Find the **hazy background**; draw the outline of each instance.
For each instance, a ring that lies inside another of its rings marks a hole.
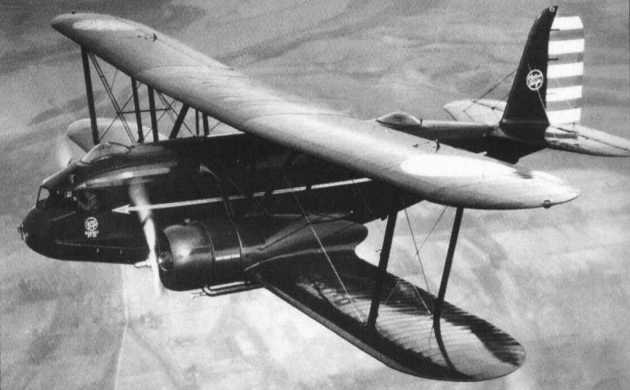
[[[440,106],[451,100],[478,96],[517,65],[530,25],[542,8],[553,4],[545,1],[287,1],[108,1],[0,1],[0,389],[130,389],[371,388],[550,389],[630,389],[630,234],[630,159],[608,159],[545,151],[521,160],[523,165],[552,172],[582,189],[582,196],[569,204],[546,210],[507,212],[467,211],[446,299],[496,324],[519,340],[529,353],[523,367],[508,377],[481,384],[453,384],[415,378],[387,368],[263,289],[219,298],[193,298],[191,293],[172,293],[155,300],[148,270],[95,264],[67,263],[44,258],[27,249],[14,230],[33,203],[38,183],[55,170],[54,141],[73,120],[87,116],[78,47],[48,27],[53,15],[77,9],[111,13],[149,24],[272,85],[367,118],[400,109],[431,119],[447,119]],[[584,124],[630,138],[628,1],[559,1],[561,15],[581,14],[586,30]],[[423,262],[431,291],[436,292],[452,216],[450,209],[423,249]],[[425,286],[404,219],[400,220],[390,269]],[[409,210],[415,232],[422,240],[442,208],[422,203]],[[363,256],[374,258],[384,226],[373,223],[369,240],[359,248]],[[508,88],[507,83],[492,96],[502,99]],[[106,95],[97,92],[99,106],[106,107]]]

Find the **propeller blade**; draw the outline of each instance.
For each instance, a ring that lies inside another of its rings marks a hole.
[[[157,246],[157,232],[150,208],[141,206],[148,206],[150,203],[144,185],[140,183],[136,182],[131,184],[129,190],[131,200],[135,206],[139,206],[137,210],[141,225],[142,225],[145,238],[149,251],[149,255],[147,261],[151,267],[154,290],[157,296],[161,296],[164,290],[160,277],[159,264],[156,250]]]

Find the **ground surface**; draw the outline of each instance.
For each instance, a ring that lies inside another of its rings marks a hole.
[[[388,369],[269,293],[260,290],[214,299],[192,299],[189,293],[168,294],[158,301],[153,298],[148,270],[102,265],[57,262],[32,253],[18,238],[15,229],[33,202],[38,182],[54,170],[53,141],[73,119],[86,116],[78,49],[47,26],[53,15],[75,9],[112,13],[150,24],[273,85],[367,118],[399,108],[427,118],[446,119],[440,107],[450,100],[477,96],[516,65],[531,22],[547,1],[433,1],[193,1],[109,1],[32,1],[0,1],[0,260],[1,389],[14,389],[327,388],[630,389],[630,304],[630,159],[604,159],[543,151],[522,161],[524,165],[552,172],[582,189],[582,196],[570,204],[546,210],[513,212],[467,212],[447,299],[500,326],[521,341],[529,354],[525,365],[511,376],[483,384],[451,384],[419,379]],[[560,1],[561,12],[582,14],[587,30],[584,124],[629,137],[630,103],[627,1]],[[422,252],[431,291],[435,293],[452,214],[449,210]],[[424,285],[405,221],[398,224],[392,269]],[[422,239],[442,207],[421,204],[409,210],[416,234]],[[359,251],[374,258],[379,238],[374,233]],[[383,226],[373,224],[370,232],[382,234]],[[104,107],[105,95],[97,97]]]

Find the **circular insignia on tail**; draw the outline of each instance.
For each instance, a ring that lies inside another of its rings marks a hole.
[[[526,81],[527,86],[530,90],[534,91],[538,91],[542,86],[544,82],[544,77],[541,71],[537,69],[533,69],[527,74]]]

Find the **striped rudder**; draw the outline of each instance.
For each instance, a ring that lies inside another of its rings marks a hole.
[[[549,122],[553,124],[575,123],[580,121],[581,113],[583,74],[584,33],[581,18],[577,16],[564,17],[558,16],[554,19],[551,29],[548,47],[548,69],[547,73],[548,85],[546,93],[546,109]]]

